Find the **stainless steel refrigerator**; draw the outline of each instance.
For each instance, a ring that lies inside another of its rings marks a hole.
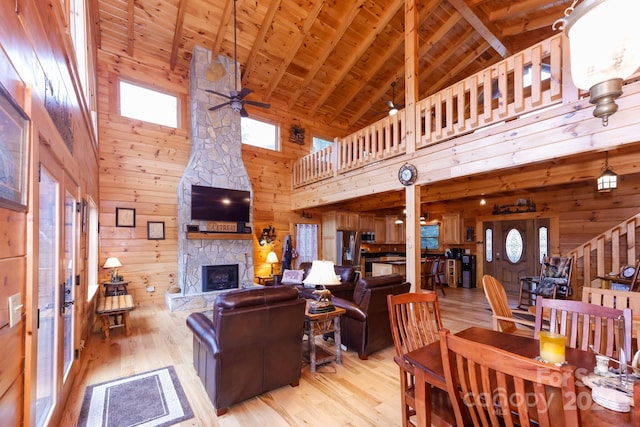
[[[336,235],[337,247],[337,256],[336,265],[347,266],[358,266],[360,262],[360,241],[361,237],[359,232],[348,230],[338,230]]]

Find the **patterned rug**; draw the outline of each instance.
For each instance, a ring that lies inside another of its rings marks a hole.
[[[193,413],[187,400],[173,367],[169,366],[164,368],[139,374],[132,376],[87,387],[77,426],[98,427],[120,427],[141,426],[149,427],[168,426],[193,417]]]

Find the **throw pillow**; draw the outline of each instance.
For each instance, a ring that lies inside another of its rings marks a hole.
[[[281,284],[292,284],[297,285],[302,284],[303,275],[305,270],[289,270],[285,269],[282,275]]]

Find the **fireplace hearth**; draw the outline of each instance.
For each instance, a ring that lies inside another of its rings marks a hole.
[[[234,289],[239,288],[238,271],[238,264],[230,264],[228,265],[206,265],[202,266],[202,291],[207,292]]]

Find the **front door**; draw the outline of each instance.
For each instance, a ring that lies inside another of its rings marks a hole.
[[[549,218],[542,219],[510,220],[483,222],[485,241],[484,266],[484,273],[493,276],[501,282],[508,293],[515,294],[519,292],[519,278],[523,276],[539,275],[541,257],[548,254]]]

